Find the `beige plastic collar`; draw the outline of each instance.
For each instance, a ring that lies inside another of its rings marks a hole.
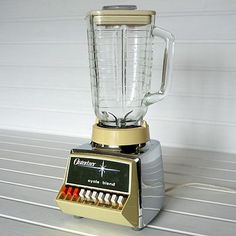
[[[144,143],[148,142],[150,139],[149,130],[149,126],[144,120],[142,126],[134,128],[108,128],[100,127],[96,124],[93,125],[92,132],[92,141],[96,143],[106,145],[113,146],[132,145]]]
[[[97,11],[92,11],[88,12],[87,16],[119,16],[151,16],[156,14],[156,12],[152,10],[99,10]]]
[[[87,16],[91,16],[93,17],[93,21],[98,25],[114,25],[114,24],[118,25],[122,24],[131,25],[146,25],[151,23],[152,21],[152,16],[156,14],[156,12],[155,11],[147,10],[102,10],[100,11],[93,11],[89,12]]]

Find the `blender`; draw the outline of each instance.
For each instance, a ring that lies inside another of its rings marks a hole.
[[[87,32],[90,70],[92,101],[96,117],[96,121],[92,128],[92,135],[91,142],[71,150],[67,165],[64,181],[56,199],[59,208],[65,213],[77,216],[129,226],[135,229],[143,229],[162,209],[165,194],[161,148],[159,141],[150,139],[149,126],[143,119],[147,111],[148,106],[164,98],[168,89],[171,75],[174,44],[174,38],[172,34],[161,28],[155,26],[155,11],[145,10],[137,10],[136,6],[118,5],[120,6],[106,6],[101,10],[89,12],[87,16],[88,28]],[[152,53],[153,41],[157,36],[165,42],[161,83],[159,91],[150,93],[153,52]]]

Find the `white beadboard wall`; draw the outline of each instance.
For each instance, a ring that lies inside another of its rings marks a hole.
[[[197,148],[230,152],[236,152],[236,0],[230,0],[164,0],[126,1],[102,0],[98,1],[86,0],[0,0],[0,128],[22,130],[57,134],[90,137],[91,126],[95,119],[91,104],[91,100],[87,51],[86,26],[84,18],[88,10],[99,9],[104,5],[119,4],[136,4],[139,9],[153,9],[157,11],[158,16],[156,24],[172,32],[176,37],[176,44],[173,79],[169,96],[164,100],[150,107],[147,114],[146,119],[150,125],[152,137],[161,141],[163,145]],[[159,86],[156,77],[160,76],[161,59],[156,56],[153,71],[153,90]],[[159,48],[158,55],[161,55],[161,45]]]

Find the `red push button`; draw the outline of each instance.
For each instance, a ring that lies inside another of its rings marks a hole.
[[[78,199],[79,195],[78,196],[80,189],[79,188],[75,188],[73,192],[72,200],[76,201]]]

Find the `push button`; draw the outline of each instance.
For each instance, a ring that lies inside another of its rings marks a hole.
[[[98,199],[98,193],[95,191],[94,190],[91,197],[93,202],[96,203],[97,203]]]
[[[98,199],[99,203],[104,203],[104,193],[102,192],[100,192],[98,196]]]
[[[117,202],[120,209],[121,207],[122,209],[124,202],[124,197],[120,195],[118,198]]]
[[[81,189],[81,190],[79,194],[80,198],[82,201],[85,200],[85,191],[86,193],[85,189]]]
[[[110,203],[111,195],[108,193],[107,192],[104,198],[105,204],[110,205],[111,201]]]
[[[74,195],[78,196],[79,190],[79,188],[75,188],[73,192],[73,196]]]
[[[91,190],[87,190],[85,194],[85,197],[87,201],[91,201],[91,192],[92,194]]]
[[[59,197],[60,199],[64,199],[66,195],[67,191],[66,185],[65,187],[64,185],[61,189]]]
[[[73,192],[72,200],[75,201],[77,201],[79,192],[80,191],[79,188],[75,188]]]
[[[69,187],[67,191],[66,198],[65,196],[66,200],[70,200],[72,196],[73,188],[71,187]]]
[[[68,194],[70,194],[71,195],[73,191],[73,188],[71,187],[69,187],[67,193]]]
[[[63,186],[61,189],[61,193],[66,194],[67,190],[66,186]]]
[[[118,198],[116,194],[113,194],[111,198],[112,207],[113,205],[114,207],[117,206],[117,200]]]

